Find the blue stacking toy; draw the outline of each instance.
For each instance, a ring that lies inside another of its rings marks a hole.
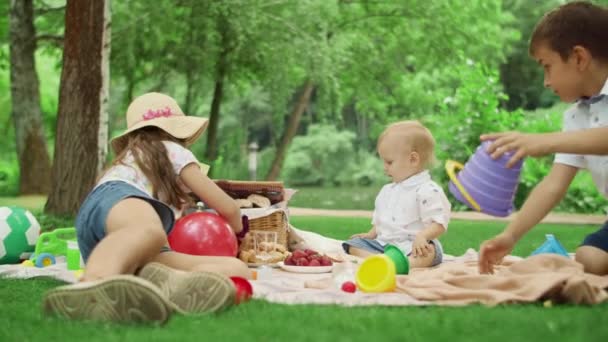
[[[554,236],[553,234],[546,234],[546,241],[541,246],[531,253],[531,255],[535,255],[545,253],[550,253],[557,254],[569,257],[569,255],[565,248],[561,244]]]

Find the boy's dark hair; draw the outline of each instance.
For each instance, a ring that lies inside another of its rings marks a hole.
[[[603,62],[608,62],[608,8],[584,1],[575,1],[561,6],[545,14],[536,26],[532,34],[529,47],[529,51],[530,55],[534,55],[535,49],[544,44],[558,53],[564,61],[569,57],[574,47],[578,45],[586,48],[591,54],[595,58]]]

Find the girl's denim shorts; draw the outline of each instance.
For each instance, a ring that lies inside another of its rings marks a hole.
[[[135,187],[123,181],[109,181],[99,185],[90,192],[82,204],[76,217],[75,224],[79,248],[85,264],[93,249],[106,235],[106,222],[108,214],[112,207],[124,199],[135,197],[149,202],[158,214],[164,227],[165,232],[168,234],[174,226],[175,218],[173,211],[165,204],[149,196],[149,195]],[[169,250],[168,248],[164,248],[160,252]]]

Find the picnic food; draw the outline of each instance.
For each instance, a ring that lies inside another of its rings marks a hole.
[[[310,249],[303,250],[299,249],[294,251],[293,253],[284,260],[285,265],[306,266],[331,266],[333,263],[329,257],[325,255],[322,255],[315,251]]]
[[[253,207],[253,203],[247,199],[236,199],[235,201],[239,207],[240,208],[251,208]]]
[[[256,251],[252,248],[253,249],[242,250],[239,255],[239,259],[247,263],[276,263],[284,260],[289,254],[289,253],[283,245],[277,243],[269,242],[264,242],[259,245],[263,250],[268,251],[269,258],[262,260],[256,256]]]
[[[255,206],[262,208],[266,208],[271,206],[271,201],[267,197],[260,195],[256,194],[252,194],[247,197],[248,202],[249,201]]]

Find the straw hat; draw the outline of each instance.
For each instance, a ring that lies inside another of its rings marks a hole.
[[[120,135],[112,139],[112,145],[115,151],[124,147],[127,142],[126,138],[128,134],[140,128],[153,126],[161,129],[178,139],[185,139],[188,145],[194,142],[207,127],[209,119],[205,118],[185,115],[175,100],[169,96],[159,93],[152,92],[140,96],[133,100],[129,106],[126,114],[127,130]]]

